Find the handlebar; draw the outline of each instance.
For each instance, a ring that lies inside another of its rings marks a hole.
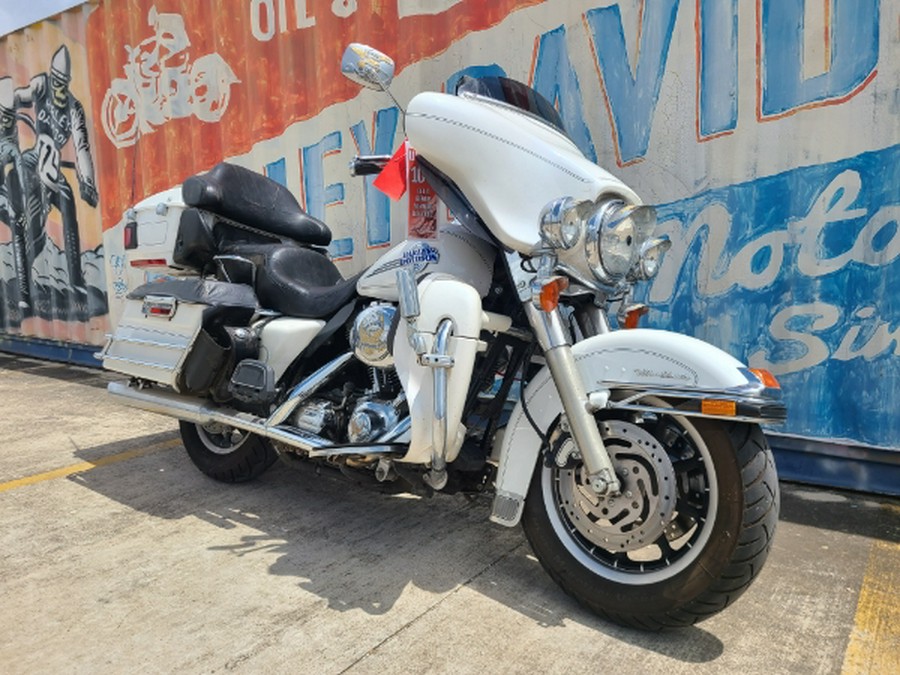
[[[391,155],[369,155],[365,156],[356,156],[349,164],[351,176],[360,176],[379,174],[391,158]]]

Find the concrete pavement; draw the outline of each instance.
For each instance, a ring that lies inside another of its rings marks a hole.
[[[881,673],[900,672],[900,506],[897,500],[783,484],[782,516],[773,553],[756,583],[731,609],[695,627],[660,635],[626,630],[589,615],[560,591],[536,562],[522,533],[488,523],[489,503],[449,496],[427,499],[378,495],[277,464],[257,482],[239,486],[219,485],[196,471],[181,448],[173,420],[116,406],[105,398],[106,374],[0,354],[0,598],[0,670],[4,673],[87,672],[466,673]]]

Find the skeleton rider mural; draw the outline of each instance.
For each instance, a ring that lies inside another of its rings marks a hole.
[[[30,284],[27,269],[30,265],[29,260],[33,257],[27,253],[25,190],[24,182],[25,176],[19,144],[18,131],[14,106],[14,87],[11,77],[0,77],[0,222],[4,223],[11,229],[11,240],[13,251],[13,261],[19,293],[18,303],[21,310],[31,306]]]
[[[61,153],[71,138],[74,145],[75,157],[74,167],[82,200],[92,207],[97,205],[98,197],[85,113],[82,104],[68,91],[71,78],[71,59],[67,48],[64,44],[53,54],[49,72],[35,75],[28,85],[14,90],[14,109],[33,108],[36,144],[21,155],[27,177],[26,184],[27,232],[42,230],[52,207],[56,207],[62,216],[64,247],[70,288],[78,295],[86,297],[87,293],[81,261],[81,251],[74,193],[61,169],[72,164],[61,159]],[[38,245],[27,249],[30,258],[25,261],[25,280],[27,285],[35,255],[43,248],[45,237],[41,237]]]

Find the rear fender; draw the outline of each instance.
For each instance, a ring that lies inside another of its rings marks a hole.
[[[695,338],[665,331],[641,329],[613,332],[593,337],[578,343],[572,347],[577,367],[593,403],[602,408],[647,412],[660,411],[657,406],[643,398],[648,396],[679,402],[679,415],[711,417],[759,423],[784,421],[785,413],[779,389],[768,388],[744,364],[716,347]],[[491,521],[513,527],[520,519],[526,493],[543,443],[526,415],[521,400],[517,404],[502,435],[498,436],[499,462]],[[545,433],[564,410],[548,368],[543,368],[530,382],[522,395],[529,413],[536,426]]]

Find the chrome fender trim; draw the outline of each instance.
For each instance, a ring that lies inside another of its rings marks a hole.
[[[679,415],[707,416],[740,421],[775,422],[785,419],[780,390],[767,388],[741,362],[714,346],[692,337],[661,330],[634,329],[617,331],[591,337],[572,346],[576,364],[592,401],[598,401],[598,408],[661,412],[657,406],[641,404],[641,399],[648,396],[682,400],[686,403],[678,411]],[[491,520],[510,527],[519,522],[530,481],[541,447],[541,440],[526,416],[521,399],[515,407],[507,425],[495,443],[495,456],[499,456],[495,495]],[[562,404],[548,369],[544,367],[529,383],[522,396],[532,418],[540,429],[546,430],[562,412]],[[703,412],[702,401],[736,402],[736,414],[713,415]],[[625,392],[624,399],[610,400],[610,391]]]

